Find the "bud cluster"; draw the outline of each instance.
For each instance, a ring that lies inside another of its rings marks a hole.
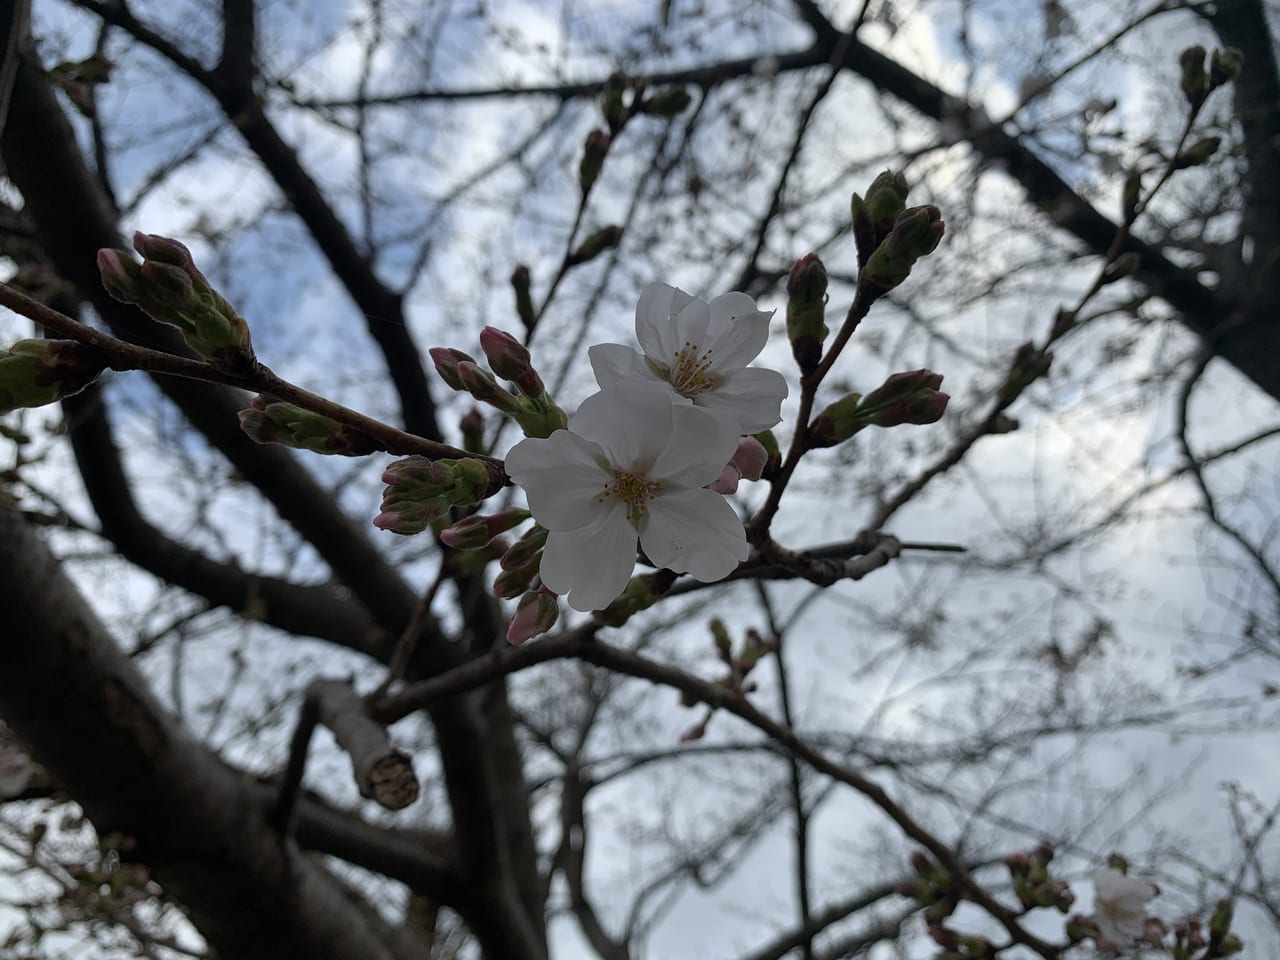
[[[846,440],[867,426],[893,427],[903,424],[925,425],[938,421],[946,410],[950,397],[939,390],[943,377],[926,369],[892,374],[883,385],[865,396],[853,392],[829,405],[813,420],[808,433],[810,446],[814,448],[830,447]]]
[[[855,193],[852,198],[851,210],[860,271],[859,284],[860,292],[874,300],[906,280],[917,260],[933,252],[944,234],[945,226],[939,209],[932,205],[906,207],[908,184],[901,172],[883,171],[872,183],[865,198]]]
[[[133,238],[133,247],[144,259],[140,266],[126,252],[109,249],[99,250],[97,261],[105,289],[115,300],[136,305],[155,320],[178,328],[191,348],[214,364],[234,372],[251,368],[255,361],[247,323],[211,285],[195,265],[188,249],[180,242],[165,237],[137,232]]]
[[[536,524],[509,549],[505,551],[500,560],[502,571],[494,582],[494,595],[505,599],[515,597],[530,589],[532,584],[540,569],[542,554],[548,535],[548,529]]]
[[[1203,46],[1196,45],[1184,49],[1179,56],[1180,74],[1180,87],[1189,104],[1197,109],[1213,91],[1238,77],[1243,66],[1244,56],[1237,48],[1216,49],[1210,57],[1208,71],[1205,64],[1206,51]]]
[[[501,472],[486,462],[470,458],[433,460],[420,456],[413,456],[392,462],[384,472],[381,479],[386,484],[380,512],[373,522],[375,526],[403,535],[420,533],[430,525],[448,514],[452,507],[476,504],[498,492],[505,482]]]
[[[18,408],[42,406],[78,393],[96,379],[107,366],[107,357],[95,347],[72,340],[29,339],[16,342],[0,355],[0,415]]]
[[[481,332],[480,343],[489,365],[497,375],[513,383],[517,392],[510,391],[500,385],[494,375],[484,368],[470,355],[457,349],[437,347],[429,351],[437,373],[452,389],[469,393],[475,399],[488,404],[516,421],[527,436],[544,438],[567,425],[567,416],[551,397],[533,364],[528,350],[511,334],[489,325]]]
[[[786,313],[786,329],[793,353],[802,375],[809,375],[819,366],[823,342],[830,331],[824,322],[827,299],[828,276],[824,265],[815,253],[810,253],[796,262],[789,273],[786,286],[788,298]]]
[[[911,879],[898,884],[895,889],[900,895],[914,899],[925,907],[924,920],[932,927],[939,927],[955,910],[963,896],[962,892],[947,868],[932,860],[924,851],[915,851],[910,858],[910,865],[915,876]]]
[[[256,443],[276,443],[325,455],[364,456],[386,449],[385,445],[357,428],[264,394],[254,397],[249,408],[239,412],[241,428]]]
[[[1070,891],[1066,882],[1050,877],[1049,865],[1054,855],[1054,849],[1047,844],[1042,844],[1030,853],[1018,852],[1006,857],[1005,862],[1010,872],[1014,893],[1025,910],[1040,908],[1053,908],[1064,914],[1068,913],[1075,900],[1074,894]]]

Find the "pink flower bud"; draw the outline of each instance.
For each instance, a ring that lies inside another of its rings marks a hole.
[[[492,370],[499,376],[516,383],[521,392],[532,398],[541,397],[546,391],[543,382],[532,365],[529,351],[512,335],[492,326],[486,326],[480,335],[480,343]]]
[[[756,481],[760,479],[768,459],[768,453],[763,445],[755,438],[749,436],[740,438],[731,462],[737,467],[741,474],[742,478],[751,481]]]
[[[742,476],[741,472],[735,464],[731,463],[725,466],[717,480],[705,488],[719,494],[728,495],[735,493]]]
[[[545,588],[525,593],[520,599],[516,613],[510,623],[506,637],[510,644],[519,645],[530,639],[551,629],[558,620],[559,612],[557,596]]]
[[[452,390],[464,390],[457,371],[457,367],[460,362],[475,362],[473,357],[459,350],[450,348],[437,347],[429,349],[429,352],[438,375]]]

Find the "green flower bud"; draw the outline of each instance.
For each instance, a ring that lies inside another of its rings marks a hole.
[[[1221,138],[1216,136],[1203,138],[1186,148],[1173,160],[1172,169],[1179,170],[1202,165],[1208,162],[1217,152],[1221,145]]]
[[[536,524],[528,531],[508,550],[504,553],[500,560],[500,565],[503,570],[511,570],[526,566],[539,556],[546,543],[549,531],[540,525]]]
[[[241,429],[257,443],[276,443],[325,455],[364,456],[386,449],[385,445],[356,428],[302,408],[264,395],[260,395],[251,400],[251,408],[239,412]]]
[[[851,211],[854,235],[860,269],[864,266],[878,247],[890,233],[896,220],[906,209],[905,204],[908,193],[908,183],[901,173],[887,170],[877,176],[868,189],[865,199],[856,193],[851,198]]]
[[[97,348],[71,340],[28,339],[16,342],[0,356],[0,415],[18,408],[43,406],[79,392],[96,379],[107,366],[107,357]]]
[[[518,398],[500,386],[492,375],[471,361],[459,361],[456,366],[456,374],[462,388],[478,400],[490,404],[505,414],[516,414],[524,410]]]
[[[601,106],[602,113],[611,131],[617,132],[627,120],[628,112],[624,99],[628,84],[626,76],[620,72],[614,72],[609,76],[602,91]]]
[[[830,447],[849,439],[868,424],[858,418],[857,413],[862,397],[857,393],[851,393],[824,408],[810,425],[807,435],[809,447],[816,449]]]
[[[1220,945],[1226,938],[1229,933],[1233,918],[1233,902],[1228,899],[1223,899],[1217,904],[1208,924],[1211,947]]]
[[[596,617],[606,626],[619,627],[625,624],[631,617],[655,604],[670,588],[677,576],[667,569],[656,573],[637,576],[632,578],[623,592],[602,611],[597,612]]]
[[[927,205],[909,209],[899,216],[889,234],[870,257],[859,275],[859,285],[871,291],[877,296],[894,288],[906,279],[917,260],[934,252],[946,229],[937,206]]]
[[[535,399],[521,398],[521,411],[512,416],[526,436],[544,439],[556,431],[567,427],[568,415],[544,392],[542,396]]]
[[[1122,194],[1122,216],[1125,223],[1130,223],[1135,215],[1141,194],[1142,186],[1140,171],[1134,170],[1128,174],[1124,183]]]
[[[484,423],[483,416],[478,407],[472,407],[459,419],[459,428],[463,438],[463,448],[471,452],[483,452],[485,446],[484,439]]]
[[[786,317],[786,328],[794,356],[802,374],[807,375],[815,371],[821,359],[822,345],[829,331],[824,321],[827,298],[828,275],[822,262],[815,254],[811,253],[796,262],[789,273],[786,287],[788,298]]]
[[[908,423],[922,425],[936,422],[946,409],[950,396],[937,390],[943,379],[941,375],[921,369],[891,375],[883,385],[864,397],[857,411],[858,418],[867,425],[890,427]]]
[[[496,597],[504,599],[514,598],[529,590],[534,578],[538,573],[542,556],[539,552],[529,563],[522,567],[505,570],[497,576],[494,583],[493,592]]]
[[[474,514],[464,518],[442,531],[440,538],[445,545],[457,550],[477,550],[486,546],[496,537],[528,520],[532,515],[525,509],[513,508],[488,516]]]
[[[584,152],[579,169],[579,181],[581,190],[585,194],[592,187],[602,170],[605,158],[611,145],[611,136],[603,130],[597,129],[589,132],[584,145]]]
[[[1105,267],[1101,280],[1104,285],[1116,282],[1135,273],[1141,264],[1141,259],[1138,253],[1130,251],[1118,256]]]
[[[511,279],[515,297],[516,313],[527,331],[533,328],[536,316],[531,295],[531,277],[529,268],[524,265],[518,265],[514,270]]]
[[[688,108],[692,101],[691,95],[682,87],[673,87],[656,92],[643,102],[643,112],[652,116],[671,118],[676,116]]]
[[[1205,50],[1203,46],[1196,45],[1184,49],[1179,56],[1180,72],[1180,87],[1185,97],[1192,106],[1198,106],[1204,99],[1208,91],[1208,79],[1205,69]]]
[[[1038,351],[1033,344],[1029,342],[1020,346],[1008,375],[998,390],[998,396],[1002,404],[1006,406],[1011,403],[1033,382],[1046,374],[1050,368],[1052,355],[1046,351]]]
[[[568,265],[579,265],[591,261],[607,250],[617,247],[620,242],[624,232],[622,226],[607,226],[588,235],[576,250],[572,252],[568,259]]]
[[[1209,85],[1211,90],[1237,79],[1242,69],[1244,61],[1244,54],[1236,48],[1215,49],[1210,58]]]
[[[177,327],[193,350],[216,365],[231,370],[243,369],[255,362],[247,323],[209,283],[195,265],[188,249],[177,240],[138,232],[133,237],[134,249],[145,258],[140,267],[119,251],[99,250],[98,263],[105,288],[112,297],[138,306],[156,321]]]

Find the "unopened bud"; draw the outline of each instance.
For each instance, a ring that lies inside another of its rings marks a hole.
[[[586,237],[576,250],[571,253],[568,259],[568,265],[578,265],[589,262],[607,250],[617,247],[620,242],[624,232],[622,226],[607,226],[594,232]]]
[[[817,449],[833,446],[850,438],[867,425],[856,417],[862,397],[857,393],[852,393],[830,404],[821,411],[811,424],[807,434],[809,447]]]
[[[540,525],[536,524],[528,531],[511,547],[504,554],[499,561],[503,570],[511,570],[526,566],[538,557],[546,543],[549,531]]]
[[[465,390],[458,372],[458,364],[464,362],[475,364],[475,358],[462,351],[451,348],[435,347],[428,351],[438,375],[450,388],[456,391]]]
[[[897,218],[905,211],[909,185],[902,173],[886,170],[877,176],[867,191],[865,199],[855,193],[852,198],[851,207],[855,240],[860,268],[864,266],[878,247],[890,233]]]
[[[776,437],[770,429],[753,435],[756,440],[760,442],[766,453],[766,462],[761,474],[762,478],[771,478],[781,466],[781,451]]]
[[[741,437],[732,459],[733,464],[738,468],[743,478],[750,481],[756,481],[760,479],[767,463],[769,455],[763,444],[754,437]]]
[[[470,452],[482,452],[484,448],[484,423],[483,416],[478,407],[473,407],[459,418],[459,428],[462,435],[464,448]]]
[[[525,509],[512,508],[493,515],[474,514],[463,519],[442,531],[440,537],[441,541],[451,548],[459,550],[474,550],[482,548],[499,535],[519,525],[530,518],[531,514]]]
[[[1185,97],[1192,106],[1197,106],[1203,101],[1208,89],[1208,79],[1205,68],[1205,50],[1203,46],[1195,45],[1183,50],[1179,56],[1180,72],[1180,87]]]
[[[602,93],[601,104],[602,113],[611,130],[615,132],[620,129],[626,121],[628,112],[624,99],[628,84],[626,76],[620,72],[614,72],[607,79]]]
[[[1067,921],[1065,927],[1065,934],[1069,942],[1073,944],[1078,943],[1087,938],[1095,938],[1099,936],[1099,932],[1096,923],[1091,917],[1079,914],[1071,916]]]
[[[611,145],[611,136],[603,130],[597,129],[589,132],[584,145],[584,152],[579,168],[579,182],[581,190],[585,194],[592,187],[602,170],[605,158]]]
[[[944,414],[950,396],[939,391],[943,376],[924,369],[890,375],[884,384],[863,398],[857,412],[858,418],[868,425],[890,427],[908,423],[920,425],[935,423]]]
[[[871,256],[859,276],[859,284],[868,286],[877,296],[900,285],[909,275],[916,261],[935,251],[945,231],[945,223],[941,219],[941,212],[936,206],[927,205],[909,209],[899,216],[890,233]]]
[[[1209,82],[1210,89],[1214,89],[1237,79],[1243,67],[1244,57],[1243,53],[1237,48],[1216,49],[1212,54],[1210,59]]]
[[[559,607],[556,595],[544,587],[537,591],[526,592],[521,598],[507,631],[506,638],[510,644],[519,645],[535,636],[549,631],[557,622],[559,615]]]
[[[247,323],[211,285],[195,265],[188,249],[177,240],[138,232],[133,237],[134,248],[145,258],[140,267],[121,251],[99,250],[98,263],[105,289],[112,297],[138,306],[155,320],[178,328],[191,348],[216,365],[233,370],[246,368],[255,362]]]
[[[632,578],[623,592],[602,611],[597,612],[596,616],[603,624],[613,627],[622,626],[633,616],[651,606],[666,593],[674,582],[676,574],[664,570],[656,573],[637,576]]]
[[[673,87],[656,92],[643,102],[643,112],[653,116],[668,118],[674,117],[683,112],[692,103],[692,96],[682,87]]]
[[[473,362],[464,360],[457,363],[456,368],[457,377],[463,389],[479,401],[488,403],[504,413],[511,414],[519,413],[523,409],[516,397],[498,384],[493,376]]]
[[[1052,355],[1046,351],[1040,351],[1031,342],[1020,345],[1008,375],[998,390],[998,398],[1003,406],[1008,406],[1033,382],[1046,374],[1050,370]]]
[[[333,419],[265,395],[259,395],[252,400],[250,408],[240,411],[239,416],[242,430],[257,443],[276,443],[325,455],[364,456],[386,449],[384,444],[355,427],[341,423]]]
[[[42,406],[78,393],[96,379],[107,366],[107,357],[97,348],[71,340],[28,339],[16,342],[0,355],[0,415],[18,408]]]
[[[1223,899],[1217,904],[1208,924],[1211,947],[1222,943],[1229,933],[1233,918],[1233,902],[1228,899]]]
[[[1122,216],[1125,223],[1130,223],[1135,216],[1142,190],[1141,171],[1133,170],[1126,177],[1122,192]]]
[[[536,316],[531,294],[531,277],[529,268],[524,265],[519,265],[514,269],[511,279],[515,300],[516,313],[527,331],[531,330],[535,324]]]
[[[1172,169],[1179,170],[1203,165],[1209,161],[1217,152],[1221,145],[1221,137],[1211,136],[1199,140],[1185,149],[1175,157],[1172,163]]]
[[[537,398],[545,392],[545,386],[533,366],[528,349],[510,334],[491,326],[485,326],[480,335],[480,343],[492,370],[499,376],[514,382],[524,395]]]
[[[824,322],[827,295],[828,277],[825,267],[816,254],[810,253],[796,262],[789,273],[786,287],[788,298],[786,317],[786,328],[794,356],[802,374],[807,375],[816,369],[821,358],[822,345],[829,331]]]
[[[494,595],[499,598],[506,599],[514,598],[529,590],[533,580],[538,575],[541,559],[541,553],[523,567],[502,571],[495,580],[493,590]]]

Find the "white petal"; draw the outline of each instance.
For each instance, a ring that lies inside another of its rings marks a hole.
[[[669,443],[654,463],[649,474],[650,479],[661,480],[668,489],[695,489],[714,482],[735,452],[739,435],[732,421],[695,406],[681,407],[672,407],[671,417],[672,429]]]
[[[685,350],[687,345],[700,353],[704,352],[710,341],[708,330],[711,318],[710,306],[704,301],[694,298],[674,317],[670,330],[670,344],[667,355],[653,358],[669,366],[674,365],[677,352]]]
[[[620,380],[638,377],[652,379],[658,378],[640,352],[621,344],[603,343],[589,347],[588,355],[598,384],[602,389]]]
[[[671,364],[671,355],[677,344],[672,318],[683,310],[694,298],[680,289],[661,283],[652,283],[642,290],[636,309],[636,331],[637,339],[646,355],[653,359],[667,364]]]
[[[558,594],[567,595],[567,601],[573,609],[583,612],[604,608],[625,589],[635,564],[637,535],[635,529],[626,518],[626,505],[614,497],[611,508],[591,525],[567,532],[553,532],[549,534],[540,565],[540,576],[547,587]]]
[[[595,499],[614,477],[604,468],[605,452],[601,447],[567,430],[558,430],[545,439],[529,438],[513,446],[505,460],[505,469],[509,476],[524,489],[530,509],[538,523],[550,530],[570,530],[589,524],[599,515],[601,508]]]
[[[752,310],[737,315],[735,319],[717,325],[714,318],[718,303],[727,297],[721,297],[711,303],[713,319],[708,336],[708,345],[712,350],[713,370],[719,372],[735,370],[744,367],[759,355],[767,342],[772,314]],[[741,295],[748,301],[747,295]]]
[[[723,497],[710,491],[697,489],[660,497],[652,502],[640,534],[640,541],[645,553],[654,564],[678,572],[688,572],[700,581],[711,582],[724,578],[749,556],[749,550],[742,521]]]
[[[599,444],[606,452],[611,466],[648,475],[653,463],[668,444],[672,428],[672,404],[673,392],[668,384],[654,380],[634,378],[619,381],[585,399],[569,422],[569,429]]]
[[[774,427],[781,418],[781,404],[789,389],[785,378],[778,372],[764,368],[748,367],[727,373],[716,388],[700,395],[694,401],[697,406],[705,408],[737,423],[740,434],[750,434]]]

